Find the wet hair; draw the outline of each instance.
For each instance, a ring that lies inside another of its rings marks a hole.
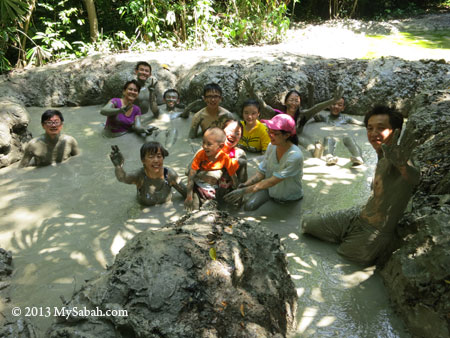
[[[259,104],[258,100],[252,99],[248,99],[243,103],[242,107],[241,114],[243,117],[243,112],[245,107],[252,106],[256,107],[258,111],[259,114],[260,110],[260,102]]]
[[[241,131],[241,138],[244,132],[242,123],[240,123],[240,121],[233,119],[228,119],[228,121],[227,119],[223,125],[223,129],[222,127],[223,131],[230,123],[236,122]]]
[[[137,71],[141,65],[145,66],[150,68],[150,73],[152,72],[152,68],[150,64],[144,61],[141,61],[137,63],[135,67],[136,72]]]
[[[298,146],[299,142],[299,140],[297,134],[291,135],[290,132],[284,131],[285,130],[280,130],[281,133],[285,135],[289,135],[289,138],[288,136],[287,141],[289,141],[293,143],[294,145]]]
[[[62,123],[64,120],[62,113],[58,110],[47,110],[42,114],[41,119],[41,124],[45,124],[43,123],[48,120],[54,116],[57,115],[60,119]]]
[[[393,129],[397,129],[401,130],[403,125],[403,116],[396,109],[383,105],[378,105],[373,108],[367,113],[366,114],[364,118],[364,123],[367,129],[369,118],[375,115],[388,115],[389,119],[389,122],[392,128]]]
[[[177,94],[178,98],[180,97],[179,92],[175,89],[169,89],[165,91],[163,95],[164,100],[165,99],[167,94],[173,93]]]
[[[123,90],[126,90],[130,84],[134,84],[137,88],[139,93],[141,89],[141,87],[137,81],[137,80],[132,79],[134,80],[127,81],[123,87]]]
[[[209,91],[217,91],[222,97],[222,88],[216,83],[209,83],[205,85],[203,89],[203,96],[206,96],[206,93]]]
[[[157,154],[159,150],[164,158],[168,156],[169,154],[167,150],[158,142],[156,142],[152,141],[152,142],[145,143],[141,146],[140,150],[140,154],[141,160],[145,160],[144,159],[147,154]]]
[[[208,128],[205,132],[204,135],[206,135],[206,133],[211,134],[213,135],[218,143],[225,143],[226,139],[226,135],[224,131],[221,129],[217,127],[210,127],[212,128]]]

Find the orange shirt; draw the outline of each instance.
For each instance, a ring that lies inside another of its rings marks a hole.
[[[204,150],[202,148],[197,154],[194,158],[191,167],[194,170],[201,170],[206,171],[219,170],[223,168],[226,168],[230,176],[235,174],[239,167],[238,161],[236,159],[232,159],[226,154],[221,150],[217,154],[215,161],[210,161],[207,157]]]

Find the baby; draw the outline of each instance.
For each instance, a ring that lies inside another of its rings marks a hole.
[[[206,130],[203,137],[202,150],[199,151],[194,158],[188,175],[187,192],[187,196],[185,200],[185,209],[190,210],[197,209],[200,205],[200,201],[216,198],[216,191],[218,187],[218,182],[222,175],[222,169],[225,168],[230,176],[235,188],[238,183],[236,172],[239,167],[237,159],[232,159],[222,151],[226,138],[224,131],[219,128],[215,127]]]

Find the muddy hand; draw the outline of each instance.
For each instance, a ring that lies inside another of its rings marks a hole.
[[[113,145],[111,146],[112,150],[110,156],[110,158],[114,166],[122,166],[124,163],[124,158],[120,151],[119,147],[117,145]]]
[[[254,85],[250,80],[249,78],[245,77],[244,78],[244,85],[246,89],[246,90],[250,96],[254,96],[255,94]]]
[[[234,204],[235,204],[239,203],[245,193],[245,188],[242,188],[232,191],[224,196],[224,200],[229,203]]]
[[[342,98],[344,91],[344,89],[342,85],[339,85],[336,89],[334,93],[333,98],[334,100],[338,100]]]
[[[391,144],[382,144],[381,147],[385,158],[389,160],[394,166],[399,167],[405,166],[409,158],[411,151],[408,151],[399,145],[397,143],[400,134],[400,130],[396,129],[393,134]]]
[[[145,131],[147,135],[152,135],[152,133],[160,129],[154,126],[150,126],[146,128]]]
[[[154,91],[158,82],[154,77],[150,77],[147,81],[146,85],[149,91]]]
[[[187,196],[184,202],[184,204],[185,210],[189,211],[193,211],[194,209],[194,201],[192,195],[191,197]]]
[[[123,105],[120,109],[122,113],[125,113],[131,109],[132,109],[133,105],[132,103],[127,104],[129,105],[124,106]]]

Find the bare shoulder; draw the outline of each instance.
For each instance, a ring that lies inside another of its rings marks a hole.
[[[167,167],[168,173],[168,177],[169,181],[171,181],[177,178],[178,178],[178,174],[173,169],[169,167]]]

